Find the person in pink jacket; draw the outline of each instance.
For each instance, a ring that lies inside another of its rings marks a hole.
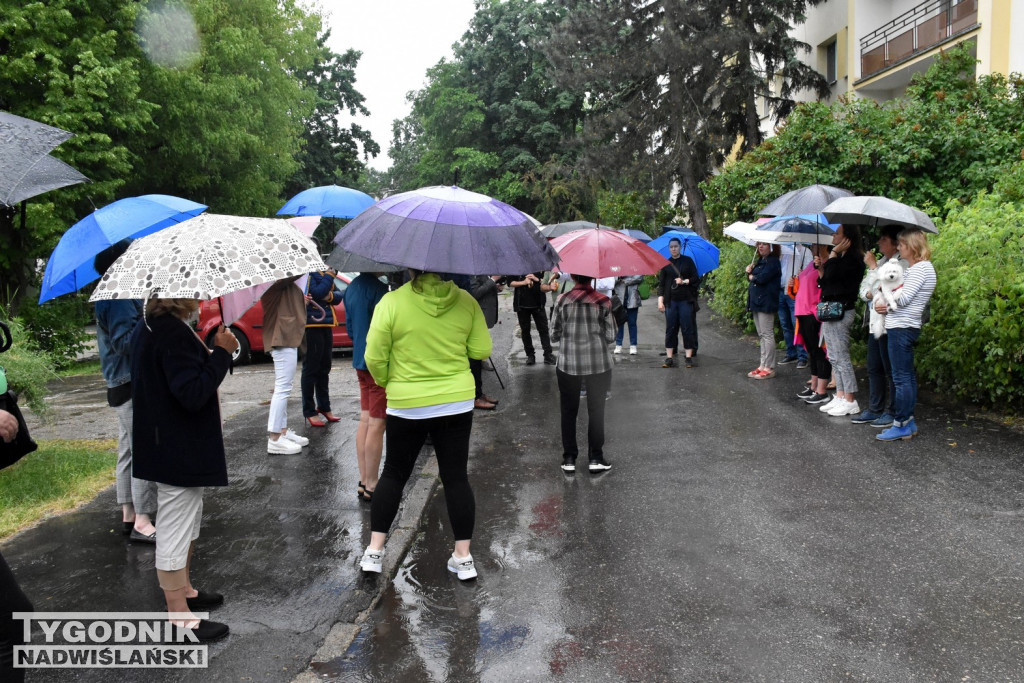
[[[796,334],[802,339],[802,343],[808,354],[811,382],[797,396],[809,404],[820,404],[829,400],[827,386],[831,376],[831,365],[820,345],[821,324],[816,317],[816,309],[821,294],[818,282],[818,272],[812,260],[797,276],[797,287],[794,312],[798,322]],[[810,246],[812,254],[824,259],[828,256],[828,244]],[[788,288],[793,289],[792,281]]]

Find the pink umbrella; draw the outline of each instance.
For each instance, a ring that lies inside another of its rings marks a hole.
[[[612,229],[588,229],[573,231],[552,239],[549,244],[558,252],[560,259],[559,269],[564,272],[595,277],[605,277],[650,274],[657,272],[669,262],[665,258],[642,242]]]
[[[229,326],[236,321],[259,300],[262,295],[273,283],[269,282],[233,292],[220,297],[220,307],[223,324]],[[299,216],[285,219],[296,228],[310,238],[321,220],[321,216]],[[304,292],[307,276],[303,275],[295,283]]]

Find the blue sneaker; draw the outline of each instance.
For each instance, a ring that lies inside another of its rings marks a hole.
[[[881,414],[870,410],[864,410],[864,411],[852,418],[851,422],[855,424],[859,424],[872,423],[881,416]]]
[[[870,423],[872,427],[881,428],[886,428],[892,426],[895,418],[889,413],[884,413]]]
[[[912,438],[916,433],[912,421],[907,421],[909,422],[899,427],[895,424],[876,436],[877,440],[885,441],[908,440]]]

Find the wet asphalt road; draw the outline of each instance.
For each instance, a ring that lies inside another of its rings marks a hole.
[[[702,312],[699,363],[695,370],[660,368],[663,325],[653,304],[641,309],[640,356],[617,359],[608,409],[606,456],[614,468],[603,475],[561,474],[557,390],[552,367],[523,367],[521,343],[511,339],[511,323],[494,329],[497,347],[510,348],[510,387],[495,414],[476,414],[470,470],[478,505],[473,551],[481,577],[463,585],[444,569],[452,542],[440,490],[425,513],[420,535],[387,592],[344,657],[313,665],[324,678],[359,681],[1024,681],[1024,653],[1021,596],[1024,579],[1024,454],[1018,434],[933,405],[918,409],[919,438],[893,444],[876,442],[874,428],[827,416],[793,398],[806,373],[784,365],[772,381],[746,379],[758,356],[752,342]]]

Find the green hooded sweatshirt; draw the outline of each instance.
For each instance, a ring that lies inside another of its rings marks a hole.
[[[367,337],[365,362],[376,383],[386,389],[388,408],[414,408],[474,399],[476,387],[466,358],[485,359],[491,354],[492,343],[482,311],[474,298],[450,281],[442,281],[437,274],[425,273],[382,298],[375,308]]]

